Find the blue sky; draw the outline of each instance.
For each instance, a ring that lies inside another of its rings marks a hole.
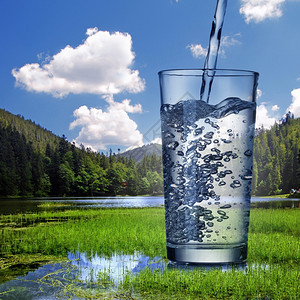
[[[68,140],[106,152],[110,148],[124,150],[130,146],[146,144],[159,137],[160,130],[159,115],[160,101],[157,72],[163,69],[178,68],[203,68],[211,25],[217,0],[154,0],[150,1],[142,0],[27,0],[0,0],[0,7],[0,67],[0,108],[32,120],[58,135],[65,134]],[[229,0],[222,33],[223,39],[217,67],[254,70],[260,73],[257,124],[269,127],[289,110],[300,118],[300,0]]]

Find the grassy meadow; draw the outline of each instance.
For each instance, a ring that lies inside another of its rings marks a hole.
[[[105,293],[106,297],[125,299],[170,299],[232,299],[297,299],[300,293],[300,222],[300,209],[252,209],[250,217],[248,265],[246,269],[232,269],[225,272],[219,269],[206,270],[199,268],[188,270],[173,268],[151,271],[148,267],[137,274],[125,274],[124,279],[109,297],[106,289],[101,289],[101,293]],[[166,260],[166,253],[164,221],[164,208],[122,209],[102,209],[74,210],[8,215],[0,215],[0,276],[6,280],[11,278],[11,272],[19,265],[52,262],[59,260],[65,260],[68,252],[84,252],[88,255],[96,254],[109,257],[115,253],[124,254],[133,254],[137,251],[151,257],[160,256]],[[99,274],[99,280],[92,288],[81,288],[82,299],[98,299],[99,295],[95,296],[95,291],[97,284],[103,287],[109,278],[109,274]],[[69,289],[67,295],[78,296],[76,289]]]

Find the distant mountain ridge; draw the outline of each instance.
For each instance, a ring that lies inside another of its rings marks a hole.
[[[161,144],[153,143],[154,144],[149,144],[126,151],[119,154],[121,156],[130,159],[128,158],[132,158],[136,163],[142,161],[145,156],[150,156],[154,154],[158,156],[162,156],[162,146]]]

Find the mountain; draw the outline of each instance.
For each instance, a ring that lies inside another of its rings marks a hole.
[[[14,115],[0,108],[0,196],[75,196],[161,194],[163,183],[161,148],[161,144],[151,144],[129,150],[123,153],[106,155],[94,152],[88,148],[78,148],[64,137],[60,137],[30,120],[26,120],[21,116]],[[288,193],[292,189],[300,189],[300,118],[296,119],[287,119],[283,124],[276,124],[269,130],[262,129],[255,138],[255,143],[253,155],[253,169],[252,192],[256,195],[268,195],[280,193]]]
[[[30,120],[26,120],[21,116],[14,115],[0,108],[0,196],[33,196],[37,197],[52,196],[102,196],[150,194],[161,194],[163,187],[161,158],[153,154],[149,156],[143,156],[141,162],[137,163],[132,159],[110,153],[110,155],[100,154],[82,146],[78,149],[74,144],[67,141],[65,136],[60,137],[55,135],[51,132]],[[145,147],[145,154],[154,152]],[[137,157],[138,153],[136,149],[133,153]]]
[[[11,130],[17,132],[25,138],[26,142],[31,144],[34,150],[40,152],[45,153],[46,151],[47,143],[55,147],[59,144],[60,137],[54,134],[50,131],[44,128],[37,124],[33,121],[29,120],[25,120],[23,116],[19,115],[15,115],[3,109],[0,109],[0,128],[7,130]]]
[[[145,156],[150,156],[154,154],[157,156],[161,156],[162,154],[162,147],[160,144],[152,143],[154,144],[143,145],[145,146],[135,148],[124,152],[119,154],[121,156],[130,159],[128,158],[132,158],[136,163],[142,161]]]

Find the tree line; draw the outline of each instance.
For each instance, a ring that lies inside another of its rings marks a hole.
[[[96,153],[83,146],[79,148],[67,141],[65,136],[61,137],[56,136],[49,131],[41,127],[30,120],[26,120],[21,116],[16,116],[0,108],[0,196],[89,196],[124,195],[162,194],[163,190],[162,167],[161,157],[154,155],[145,156],[138,164],[131,158],[127,158],[111,153],[107,155],[103,153]]]
[[[23,116],[16,116],[0,109],[0,196],[92,196],[162,194],[163,190],[162,159],[160,155],[147,155],[137,164],[133,159],[111,153],[107,154],[94,152],[83,146],[79,148],[67,141],[65,136],[59,137],[29,120],[24,120]],[[276,124],[269,130],[262,130],[256,135],[255,140],[253,159],[252,195],[266,195],[288,193],[292,189],[300,189],[300,119],[290,119],[284,124],[280,125]]]
[[[270,130],[262,130],[255,138],[253,164],[252,195],[271,195],[276,194],[289,193],[291,189],[300,189],[300,118],[297,119],[289,119],[283,124],[274,124]]]
[[[163,189],[162,170],[162,165],[161,158],[155,155],[147,156],[139,163],[135,163],[132,158],[125,158],[119,155],[111,154],[108,156],[103,153],[96,153],[82,146],[79,150],[74,144],[68,142],[64,136],[60,138],[58,144],[46,144],[45,154],[35,151],[32,143],[26,141],[25,136],[9,126],[5,129],[0,127],[0,196],[34,196],[38,197],[47,196],[89,196],[122,195],[155,194],[161,194]]]

